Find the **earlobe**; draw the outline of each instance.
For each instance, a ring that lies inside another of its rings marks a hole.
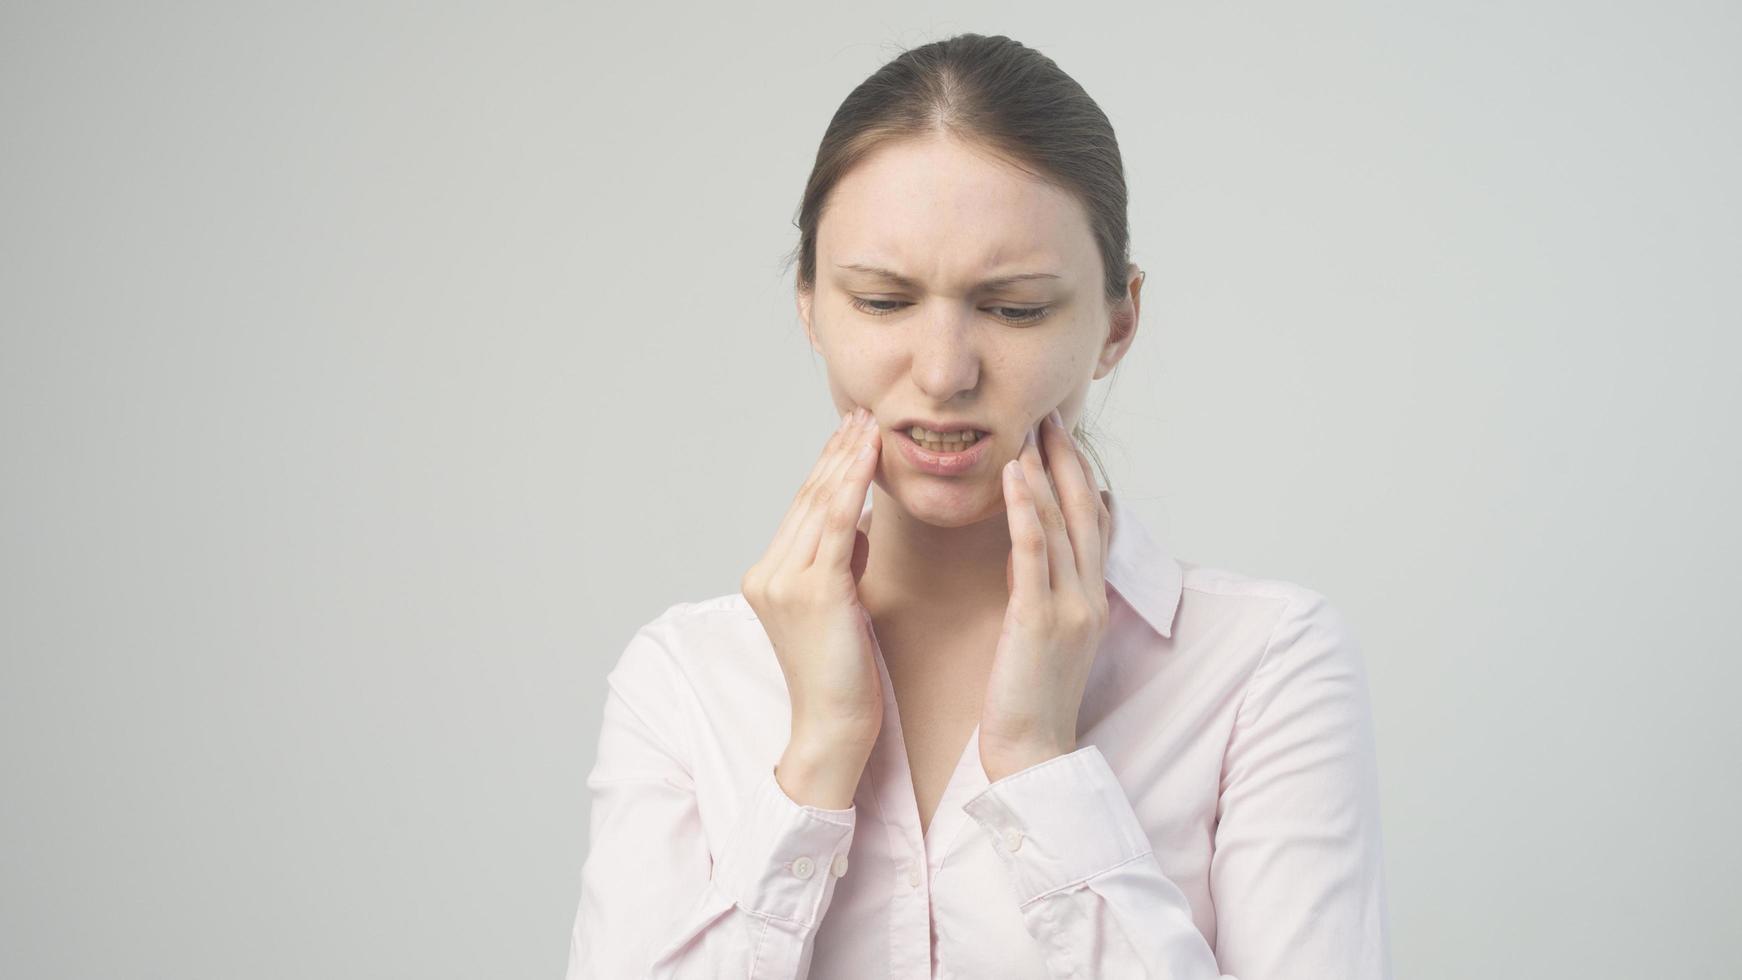
[[[1148,274],[1133,263],[1129,266],[1130,277],[1126,298],[1113,313],[1109,343],[1119,345],[1128,345],[1136,330],[1139,318],[1141,302],[1141,291]]]
[[[1109,334],[1100,354],[1096,372],[1091,380],[1098,380],[1110,373],[1128,351],[1136,330],[1137,322],[1137,311],[1135,302],[1121,305],[1110,317]]]
[[[1109,353],[1128,344],[1136,329],[1138,317],[1138,311],[1135,301],[1127,301],[1113,311],[1110,318],[1110,327],[1106,345]]]

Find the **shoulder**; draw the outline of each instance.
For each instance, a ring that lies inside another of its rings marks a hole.
[[[678,601],[668,606],[644,625],[642,629],[660,632],[671,638],[677,638],[740,621],[755,621],[754,613],[741,593],[734,592],[697,600]]]
[[[1253,678],[1278,669],[1278,664],[1339,661],[1341,669],[1361,670],[1359,644],[1346,617],[1324,592],[1299,582],[1182,561],[1182,617],[1189,617],[1198,627],[1237,632],[1256,645],[1257,656],[1253,663]]]
[[[1236,570],[1205,565],[1182,559],[1178,563],[1182,569],[1183,589],[1204,596],[1230,598],[1251,601],[1259,605],[1273,605],[1306,600],[1323,594],[1305,585],[1284,579],[1258,576]]]
[[[675,685],[706,691],[719,687],[721,677],[740,684],[764,682],[771,667],[773,679],[784,683],[767,636],[755,614],[740,592],[672,603],[634,632],[607,677],[614,686],[664,689],[669,695]]]
[[[633,632],[607,676],[608,699],[615,699],[678,758],[756,760],[781,743],[790,714],[785,678],[763,626],[741,595],[735,594],[672,603]]]
[[[1222,606],[1233,612],[1261,618],[1281,619],[1286,617],[1335,618],[1338,612],[1323,592],[1309,586],[1286,579],[1258,576],[1231,569],[1208,566],[1181,560],[1183,600]]]

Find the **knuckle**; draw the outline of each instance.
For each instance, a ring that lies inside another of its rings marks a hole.
[[[764,598],[772,607],[784,607],[789,605],[793,595],[792,585],[788,577],[782,576],[771,579],[765,584],[762,591]]]
[[[825,528],[832,533],[844,532],[851,525],[856,525],[856,519],[847,513],[843,506],[831,504],[825,515],[824,522]]]
[[[759,562],[745,571],[739,582],[741,592],[748,596],[757,595],[761,593],[765,576],[761,563]]]
[[[1097,623],[1097,617],[1087,601],[1073,601],[1065,601],[1057,612],[1058,622],[1061,628],[1074,635],[1084,635],[1093,631]]]

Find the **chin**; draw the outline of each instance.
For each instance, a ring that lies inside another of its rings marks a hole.
[[[921,476],[893,487],[885,486],[885,492],[909,515],[915,519],[934,526],[947,528],[971,526],[1003,512],[1002,496],[997,487],[984,485],[983,481],[950,481]]]

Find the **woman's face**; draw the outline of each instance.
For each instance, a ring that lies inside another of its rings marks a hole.
[[[1128,348],[1136,327],[1139,284],[1130,268],[1131,297],[1114,307],[1103,298],[1101,263],[1084,208],[1068,194],[951,137],[882,146],[842,178],[833,191],[817,230],[815,293],[798,295],[799,312],[815,349],[824,357],[837,415],[861,406],[872,412],[883,434],[877,481],[913,515],[937,526],[962,526],[1002,512],[1001,467],[1020,452],[1026,433],[1056,408],[1068,429],[1078,418],[1091,381],[1106,376]],[[956,473],[929,472],[903,451],[897,425],[911,419],[967,424],[988,434],[973,464]],[[995,277],[1043,276],[989,284]]]

